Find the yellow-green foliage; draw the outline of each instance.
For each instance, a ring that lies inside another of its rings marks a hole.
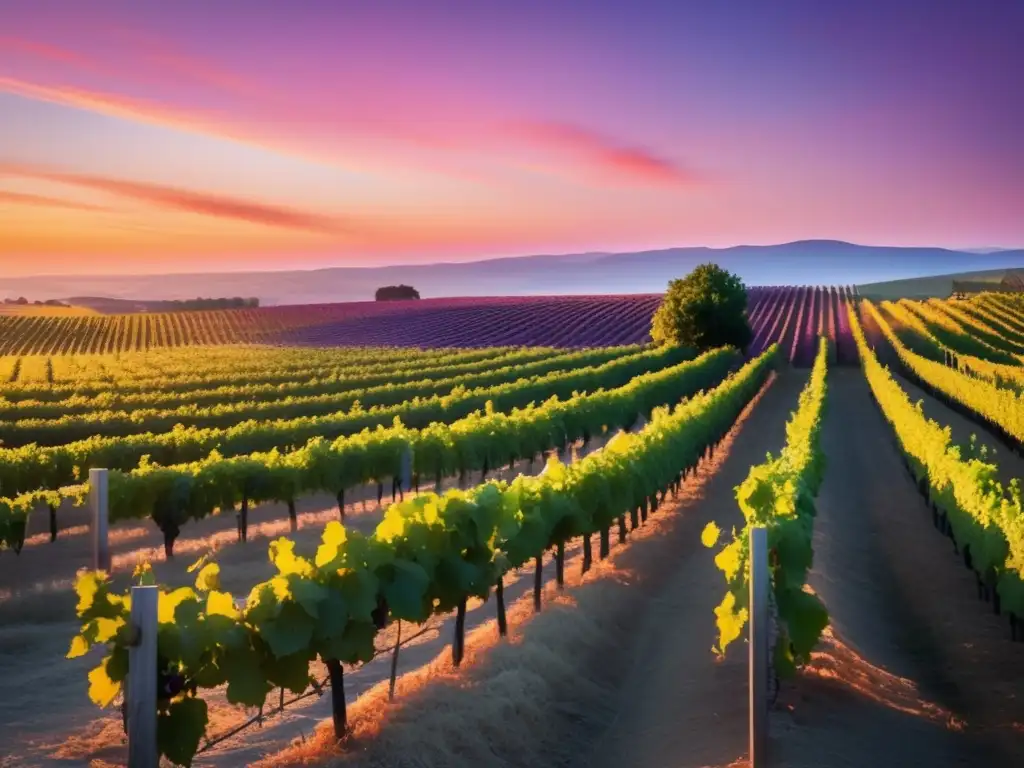
[[[748,618],[749,584],[749,532],[753,526],[766,526],[771,557],[771,581],[780,623],[780,635],[775,650],[775,667],[780,674],[787,674],[807,661],[829,618],[819,598],[803,589],[811,565],[814,500],[823,477],[824,457],[819,446],[819,433],[827,390],[828,341],[822,337],[808,384],[800,395],[798,406],[786,427],[787,441],[780,455],[752,468],[744,482],[736,488],[736,498],[746,522],[742,530],[733,532],[733,539],[716,555],[715,562],[725,575],[727,591],[721,603],[715,610],[719,639],[716,651],[723,654],[729,644],[739,638]],[[718,539],[718,528],[711,522],[702,535],[704,546],[714,546]]]
[[[963,450],[952,442],[950,430],[927,418],[919,404],[915,405],[886,368],[881,365],[867,343],[855,312],[850,311],[850,321],[868,382],[885,418],[891,426],[916,478],[928,483],[930,499],[948,519],[957,542],[969,552],[974,569],[987,583],[996,587],[1006,609],[1018,616],[1024,616],[1024,519],[1019,483],[1015,481],[1007,489],[997,481],[997,466],[974,456],[964,457]]]

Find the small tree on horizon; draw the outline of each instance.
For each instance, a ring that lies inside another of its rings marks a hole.
[[[745,351],[753,338],[747,315],[747,294],[745,286],[740,278],[715,264],[701,264],[684,278],[671,281],[661,304],[653,316],[651,334],[657,344],[675,344],[703,351],[728,344]]]
[[[420,299],[420,294],[415,288],[402,284],[395,286],[385,286],[376,290],[375,297],[375,301],[404,300],[413,300]]]

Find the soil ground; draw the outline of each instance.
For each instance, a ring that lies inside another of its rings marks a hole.
[[[1008,624],[978,599],[973,576],[954,554],[951,542],[932,527],[930,513],[902,464],[861,370],[831,369],[828,409],[821,438],[828,465],[818,501],[814,540],[815,562],[809,583],[828,606],[832,627],[812,665],[794,684],[785,686],[772,722],[772,765],[820,767],[838,766],[991,766],[1024,764],[1024,742],[1019,731],[1024,720],[1024,657],[1020,645],[1011,644]],[[925,409],[949,423],[933,402]]]

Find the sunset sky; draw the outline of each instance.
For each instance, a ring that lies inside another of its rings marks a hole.
[[[816,237],[895,245],[1024,246],[1024,6],[1019,0],[696,1],[422,0],[174,0],[0,0],[0,276],[50,273],[171,272],[408,263],[521,254],[779,242]]]

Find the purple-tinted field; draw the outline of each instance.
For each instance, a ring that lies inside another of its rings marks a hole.
[[[279,334],[279,341],[292,344],[369,346],[384,345],[430,347],[473,347],[519,345],[569,347],[610,346],[648,341],[651,318],[661,299],[660,294],[619,296],[506,297],[465,299],[439,299],[378,303],[371,308],[361,304],[334,305],[351,308],[349,314]]]
[[[286,329],[274,335],[277,342],[298,345],[457,347],[524,345],[567,347],[605,346],[649,342],[650,321],[662,297],[657,294],[606,296],[492,297],[268,308],[262,312],[275,315]],[[749,290],[749,314],[754,337],[750,352],[756,354],[774,342],[779,342],[785,355],[796,365],[810,365],[813,360],[816,336],[821,332],[835,341],[838,362],[851,362],[856,359],[845,308],[852,291],[845,287],[756,287]]]
[[[661,294],[620,295],[454,298],[396,302],[361,302],[202,311],[66,317],[0,316],[0,354],[17,356],[77,353],[109,353],[166,347],[244,343],[273,343],[289,345],[449,347],[528,345],[567,347],[605,346],[648,342],[651,318],[661,299]],[[837,340],[839,360],[850,359],[853,348],[843,309],[848,289],[802,287],[775,288],[751,287],[749,309],[756,351],[778,340],[787,355],[802,365],[813,355],[813,337],[820,328]]]

